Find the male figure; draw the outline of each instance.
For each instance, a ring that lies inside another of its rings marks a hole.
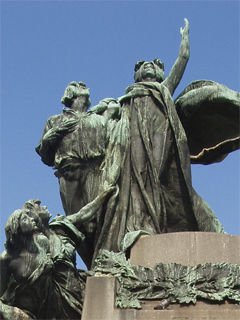
[[[53,116],[48,119],[46,124],[39,144],[36,148],[37,153],[41,156],[42,161],[47,165],[57,169],[55,173],[59,180],[60,194],[64,210],[67,216],[78,211],[85,205],[94,199],[98,192],[98,185],[99,168],[105,154],[108,132],[114,122],[109,120],[118,116],[119,106],[114,99],[106,99],[101,101],[99,105],[92,109],[96,111],[87,111],[91,103],[89,90],[83,82],[71,82],[66,88],[61,101],[68,109],[64,108],[62,114]]]

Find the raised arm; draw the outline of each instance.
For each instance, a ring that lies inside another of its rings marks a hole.
[[[168,77],[163,81],[163,83],[168,89],[172,96],[182,77],[184,72],[190,55],[189,34],[189,23],[187,19],[185,17],[184,22],[185,20],[185,25],[184,29],[180,28],[180,33],[182,37],[182,38],[179,51],[179,55],[172,68],[170,72]]]

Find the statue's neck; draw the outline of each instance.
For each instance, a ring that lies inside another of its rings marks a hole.
[[[71,106],[71,109],[79,113],[83,113],[87,111],[87,105],[86,107],[87,97],[82,96],[84,97],[77,97],[73,102]]]

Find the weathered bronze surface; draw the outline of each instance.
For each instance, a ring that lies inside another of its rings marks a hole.
[[[156,300],[169,299],[168,303],[194,304],[200,299],[215,301],[221,301],[228,299],[236,303],[240,303],[240,265],[224,263],[211,263],[201,264],[192,267],[180,264],[169,264],[157,263],[154,267],[134,266],[129,260],[127,261],[123,253],[115,253],[103,250],[96,260],[96,265],[95,270],[98,274],[116,276],[120,285],[116,298],[116,306],[122,308],[134,308],[141,309],[141,300]]]
[[[0,257],[1,284],[0,291],[1,298],[0,305],[0,318],[9,320],[18,319],[80,319],[81,317],[86,275],[86,271],[80,271],[76,269],[76,258],[75,249],[83,242],[85,237],[79,230],[81,224],[94,216],[108,194],[112,192],[114,188],[110,188],[102,193],[93,201],[76,213],[68,217],[57,215],[50,223],[48,222],[51,216],[46,207],[40,206],[40,200],[31,200],[25,203],[22,209],[14,211],[8,220],[5,228],[6,236],[5,250]]]
[[[61,101],[66,107],[61,114],[52,116],[48,119],[36,150],[45,164],[53,168],[59,181],[61,199],[66,216],[58,216],[49,223],[50,213],[37,201],[31,200],[10,216],[6,226],[6,249],[0,257],[1,268],[0,317],[4,319],[80,319],[84,292],[84,276],[77,271],[75,265],[75,248],[89,269],[98,268],[110,259],[99,253],[106,252],[120,253],[121,257],[128,257],[129,250],[140,236],[174,232],[195,231],[224,233],[223,227],[211,209],[193,188],[191,178],[191,163],[209,164],[221,161],[231,152],[239,149],[240,94],[218,83],[204,80],[192,82],[174,101],[172,96],[182,77],[190,55],[189,36],[189,23],[185,18],[185,26],[180,32],[182,37],[178,57],[166,79],[164,65],[158,58],[150,62],[140,61],[135,65],[135,83],[126,88],[126,94],[117,99],[109,98],[100,101],[98,105],[88,110],[91,104],[89,90],[83,82],[72,82],[67,86]],[[232,299],[239,302],[239,292],[233,289],[240,286],[233,274],[239,275],[239,266],[214,264],[194,268],[177,265],[168,266],[159,264],[157,276],[160,282],[151,283],[159,297],[187,303],[206,296],[209,289],[208,299]],[[139,289],[147,299],[153,296],[145,282],[150,283],[157,272],[139,266],[123,281],[119,278],[121,285],[119,297],[123,294],[118,306],[139,308],[138,300],[142,295],[131,297],[131,290],[135,292]],[[122,272],[122,263],[114,262],[106,271],[112,274]],[[180,271],[184,280],[179,289],[174,286]],[[205,275],[204,270],[210,270],[218,289],[212,286],[212,279]],[[201,277],[202,284],[197,283]]]
[[[219,84],[209,81],[200,81],[190,84],[174,103],[172,96],[183,75],[189,56],[189,27],[187,19],[182,33],[182,40],[180,46],[179,55],[167,78],[165,80],[163,63],[156,59],[151,62],[138,62],[135,67],[135,83],[126,89],[126,94],[117,100],[121,103],[121,116],[112,133],[102,167],[101,184],[117,185],[117,189],[100,215],[97,227],[93,260],[96,258],[100,249],[105,249],[116,252],[128,249],[141,234],[152,234],[181,231],[201,231],[224,232],[222,225],[205,201],[196,193],[192,186],[190,161],[207,164],[222,160],[229,152],[239,148],[239,111],[240,103],[239,94]]]
[[[240,103],[239,94],[216,82],[203,80],[191,83],[174,102],[172,96],[182,77],[190,55],[189,36],[189,23],[185,18],[185,26],[180,32],[182,37],[178,57],[166,79],[164,72],[164,65],[158,58],[151,62],[139,61],[135,66],[135,83],[126,89],[126,94],[117,100],[105,99],[87,112],[87,108],[90,104],[89,91],[83,83],[71,82],[65,91],[62,101],[69,109],[64,109],[63,114],[51,117],[47,122],[40,143],[36,149],[45,164],[57,169],[55,174],[59,179],[61,198],[66,215],[73,214],[95,198],[101,189],[111,186],[116,186],[116,190],[104,204],[93,220],[83,226],[81,231],[86,235],[86,247],[78,250],[86,264],[90,269],[101,248],[116,252],[127,250],[141,234],[153,234],[183,231],[207,231],[224,233],[223,227],[209,206],[193,189],[191,179],[191,163],[209,164],[223,160],[227,154],[239,148],[239,117]]]

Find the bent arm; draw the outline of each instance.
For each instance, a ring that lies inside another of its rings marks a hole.
[[[189,23],[187,19],[184,19],[185,23],[185,26],[183,30],[181,27],[180,31],[182,38],[179,51],[179,55],[172,68],[170,72],[168,77],[163,81],[163,85],[165,85],[168,89],[172,96],[179,83],[182,77],[189,59],[190,54],[189,33]]]
[[[61,115],[56,115],[58,116],[53,116],[47,120],[46,125],[45,125],[41,139],[38,145],[35,149],[37,153],[41,156],[43,163],[49,166],[54,166],[55,152],[57,147],[59,143],[66,134],[74,130],[78,122],[78,118],[72,119],[66,119],[62,120]]]
[[[102,100],[101,100],[98,105],[92,107],[88,112],[88,113],[92,113],[101,114],[106,120],[107,121],[111,119],[115,119],[119,118],[120,111],[121,105],[120,107],[120,103],[118,103],[116,99],[110,98],[106,98]]]
[[[118,119],[120,114],[120,107],[121,109],[120,103],[119,103],[115,100],[113,101],[111,101],[108,106],[107,110],[103,113],[103,115],[106,119],[107,120],[114,119]]]
[[[50,132],[53,131],[50,118],[47,121],[43,131],[42,136],[38,145],[35,149],[36,151],[40,156],[43,163],[49,166],[53,166],[54,164],[55,149],[53,147],[53,140],[51,144],[51,139],[46,139],[47,135],[49,135]]]
[[[10,306],[5,304],[1,301],[0,302],[0,319],[11,320],[16,319],[27,320],[31,320],[36,319],[34,316],[34,318],[29,315],[25,312],[17,307]]]

